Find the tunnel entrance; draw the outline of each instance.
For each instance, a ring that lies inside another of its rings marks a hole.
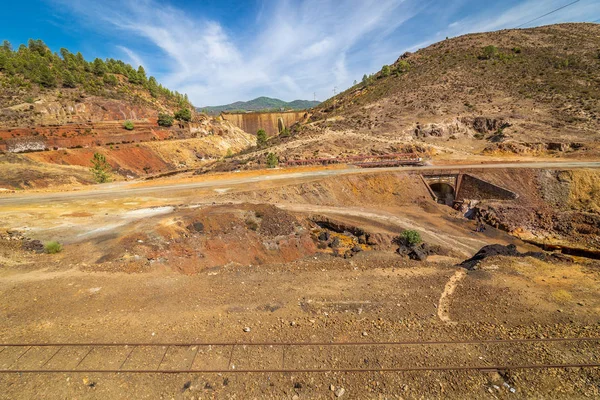
[[[433,191],[437,198],[438,203],[447,205],[452,206],[455,199],[455,192],[454,187],[449,184],[442,182],[436,182],[429,185],[432,191]]]

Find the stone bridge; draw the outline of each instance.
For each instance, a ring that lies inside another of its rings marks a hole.
[[[459,173],[437,173],[434,172],[421,175],[433,198],[440,203],[451,206],[455,200],[461,174]]]
[[[236,113],[221,113],[220,118],[230,122],[246,132],[255,135],[259,129],[264,129],[268,136],[275,136],[285,128],[290,126],[299,121],[308,119],[308,115],[307,111],[285,111],[281,112],[258,112]]]
[[[509,190],[466,173],[458,171],[457,172],[439,171],[441,172],[432,171],[421,174],[423,180],[433,198],[439,203],[451,206],[457,201],[493,199],[500,200],[516,199],[519,195]]]

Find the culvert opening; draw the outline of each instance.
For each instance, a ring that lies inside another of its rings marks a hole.
[[[432,191],[433,191],[437,198],[438,203],[447,205],[452,206],[455,199],[455,192],[453,187],[449,184],[441,182],[438,182],[429,184]]]

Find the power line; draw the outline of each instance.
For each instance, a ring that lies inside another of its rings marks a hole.
[[[569,6],[579,2],[581,0],[575,0],[575,1],[560,7],[545,14],[541,16],[524,23],[514,28],[516,29],[535,21],[540,19],[544,17],[554,13]]]

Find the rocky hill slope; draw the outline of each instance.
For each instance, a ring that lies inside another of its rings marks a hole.
[[[370,76],[365,75],[362,82],[316,107],[309,122],[295,127],[288,138],[272,138],[270,150],[285,158],[313,156],[332,156],[340,154],[416,150],[431,154],[448,153],[450,157],[465,158],[473,154],[503,155],[510,154],[578,156],[598,154],[597,144],[600,138],[600,25],[582,23],[553,25],[536,28],[474,34],[448,39],[412,53],[404,53],[391,65]]]
[[[92,62],[86,61],[80,53],[74,54],[62,48],[59,55],[53,53],[40,40],[30,40],[28,46],[22,45],[15,51],[7,41],[0,48],[0,172],[0,188],[8,189],[46,186],[58,183],[87,183],[92,179],[89,170],[91,158],[95,152],[103,153],[113,169],[113,179],[169,172],[175,170],[201,166],[207,161],[244,149],[255,141],[252,137],[226,121],[217,120],[195,112],[186,95],[171,91],[158,83],[154,77],[147,77],[141,65],[137,70],[121,61],[96,59]]]

